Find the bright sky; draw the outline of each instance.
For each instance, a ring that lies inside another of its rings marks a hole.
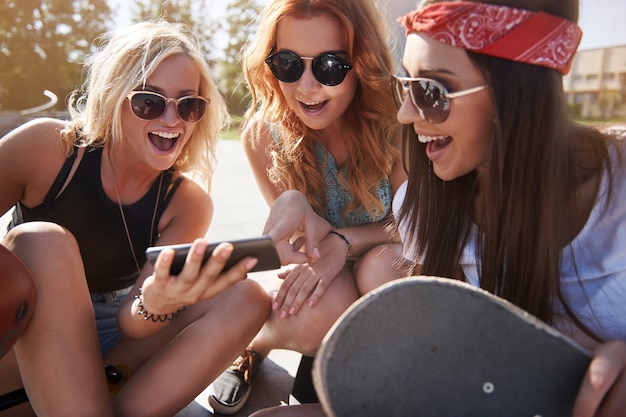
[[[583,37],[579,49],[589,49],[612,46],[626,45],[626,31],[623,27],[626,23],[626,0],[580,0],[580,13],[579,24],[583,31]],[[128,17],[128,3],[123,0],[109,0],[113,6],[113,9],[119,11],[119,24],[124,25],[131,23]],[[213,3],[207,9],[219,14],[225,7],[227,1],[219,0],[213,0]],[[402,2],[404,5],[408,0],[386,0],[391,3]],[[409,0],[409,4],[417,2]]]
[[[583,37],[579,49],[589,49],[601,47],[626,45],[626,31],[623,27],[626,20],[626,0],[580,0],[580,11],[579,24],[583,30]]]

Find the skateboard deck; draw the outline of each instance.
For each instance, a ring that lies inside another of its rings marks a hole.
[[[562,334],[510,303],[463,282],[440,278],[423,276],[406,278],[389,283],[366,295],[350,307],[329,331],[318,352],[313,369],[313,380],[321,403],[327,414],[334,417],[379,416],[441,416],[445,417],[466,416],[512,416],[535,417],[570,416],[578,390],[592,355]]]

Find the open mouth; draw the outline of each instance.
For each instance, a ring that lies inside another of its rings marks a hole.
[[[300,102],[305,111],[310,112],[315,112],[321,110],[328,102],[328,100],[324,100],[326,101],[312,102],[310,103]]]
[[[148,135],[150,141],[158,150],[166,152],[171,150],[175,145],[180,135],[179,133],[155,132],[150,132]]]
[[[444,148],[449,145],[452,141],[452,136],[436,136],[418,135],[418,140],[422,143],[427,143],[427,149],[429,153],[433,153],[438,151]]]

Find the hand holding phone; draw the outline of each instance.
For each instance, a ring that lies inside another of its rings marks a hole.
[[[254,257],[258,259],[257,263],[249,272],[253,272],[277,269],[281,267],[280,259],[272,240],[268,235],[252,238],[227,241],[233,244],[234,248],[232,253],[225,265],[224,270],[228,269],[238,262],[246,257]],[[161,251],[167,248],[174,249],[175,253],[174,259],[170,269],[171,275],[178,275],[182,270],[189,251],[191,247],[191,243],[186,244],[172,245],[150,247],[146,249],[146,257],[148,261],[154,264]],[[213,251],[220,242],[216,242],[208,245],[202,261],[203,266],[211,256]]]

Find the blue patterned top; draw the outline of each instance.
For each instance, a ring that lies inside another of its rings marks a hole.
[[[390,182],[388,178],[381,179],[377,185],[376,189],[376,193],[382,203],[383,211],[375,213],[374,217],[370,216],[367,210],[361,205],[354,210],[344,214],[344,208],[348,206],[352,198],[349,191],[338,179],[339,172],[332,154],[325,149],[319,142],[315,142],[314,150],[318,167],[322,173],[322,176],[326,185],[326,198],[327,206],[323,216],[333,227],[342,228],[374,223],[381,221],[390,213],[392,194]],[[277,126],[266,123],[270,133],[274,141],[280,142],[280,132]],[[346,169],[342,166],[341,173],[346,177]]]
[[[324,218],[328,221],[335,227],[349,227],[378,222],[384,219],[389,212],[392,194],[389,179],[385,178],[381,179],[377,185],[376,192],[384,208],[384,212],[379,212],[372,218],[366,209],[361,205],[355,210],[349,212],[344,215],[344,208],[350,203],[352,196],[338,178],[340,172],[346,176],[346,170],[343,166],[338,172],[335,161],[331,153],[327,151],[319,142],[315,142],[315,155],[318,167],[321,169],[325,166],[322,174],[326,187],[326,196],[327,206],[324,213]]]

